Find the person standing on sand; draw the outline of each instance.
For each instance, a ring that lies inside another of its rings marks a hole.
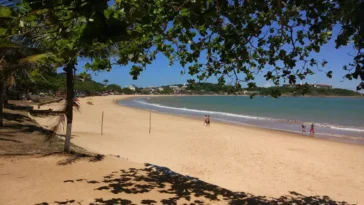
[[[205,115],[204,122],[204,124],[202,125],[207,126],[208,119],[207,115]]]
[[[314,129],[314,123],[312,123],[311,126],[310,132],[310,136],[313,136],[315,132]]]
[[[306,134],[305,128],[306,128],[304,124],[302,124],[302,136],[305,132]]]
[[[210,117],[211,116],[207,115],[207,126],[210,126]]]

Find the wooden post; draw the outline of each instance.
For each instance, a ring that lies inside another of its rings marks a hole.
[[[104,115],[104,111],[102,111],[102,115],[101,126],[101,135],[103,135],[103,123]]]
[[[149,121],[149,134],[151,134],[151,114],[150,112]]]

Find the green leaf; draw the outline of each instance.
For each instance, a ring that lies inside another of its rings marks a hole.
[[[143,70],[140,66],[133,65],[130,72],[130,75],[132,75],[133,80],[137,80],[138,78],[138,77]]]
[[[84,66],[85,70],[86,69],[92,68],[91,67],[90,63],[86,63]]]
[[[314,49],[316,53],[319,53],[320,51],[320,46],[314,46]]]
[[[0,27],[0,35],[2,35],[6,34],[7,29],[2,27]]]
[[[181,15],[184,16],[189,16],[190,14],[190,13],[189,9],[185,8],[184,8],[182,9],[181,10]]]
[[[0,18],[4,18],[11,17],[12,13],[11,9],[8,7],[0,6]]]

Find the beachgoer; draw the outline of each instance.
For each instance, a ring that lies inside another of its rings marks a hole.
[[[207,126],[210,126],[210,117],[211,116],[207,115]]]
[[[314,127],[314,123],[311,124],[310,135],[314,135],[315,134]]]
[[[306,133],[305,128],[306,128],[304,124],[302,124],[302,134],[305,133]]]
[[[207,126],[208,119],[206,114],[205,116],[204,120],[204,124],[202,125]]]

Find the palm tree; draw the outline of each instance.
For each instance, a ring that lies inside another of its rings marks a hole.
[[[9,42],[5,43],[0,41],[0,54],[3,56],[0,60],[0,126],[3,126],[3,109],[5,93],[6,87],[11,85],[15,83],[14,80],[14,74],[25,76],[23,77],[30,77],[29,71],[36,66],[42,63],[44,59],[45,59],[52,55],[49,53],[39,53],[38,49],[24,47],[23,45],[15,43]]]
[[[44,52],[39,42],[35,41],[33,37],[33,32],[25,32],[25,34],[20,36],[15,34],[25,25],[21,24],[21,20],[17,17],[17,13],[13,10],[7,7],[0,5],[0,57],[1,55],[0,62],[0,126],[3,126],[3,110],[5,91],[6,87],[14,83],[14,74],[25,76],[26,77],[30,77],[29,70],[39,65],[44,66],[44,60],[53,55],[48,52]]]

